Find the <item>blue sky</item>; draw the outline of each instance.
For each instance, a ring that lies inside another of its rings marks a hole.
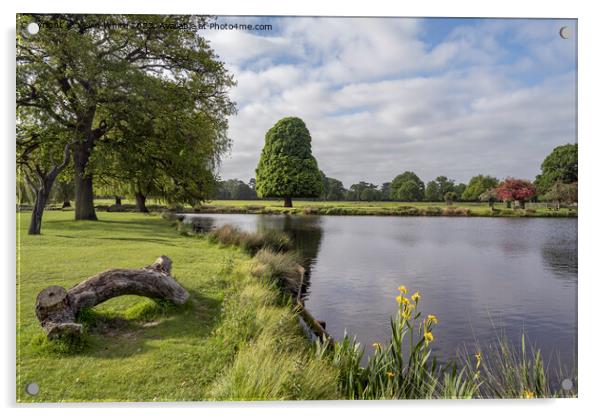
[[[238,81],[231,95],[238,104],[238,114],[231,117],[229,134],[233,142],[231,154],[224,160],[221,170],[222,178],[253,178],[266,131],[280,118],[291,115],[299,116],[305,121],[312,135],[313,152],[321,169],[329,176],[341,179],[346,186],[364,179],[379,185],[407,169],[416,172],[425,182],[443,174],[462,183],[480,173],[533,179],[543,159],[555,146],[576,141],[576,21],[543,19],[338,18],[277,17],[226,17],[217,21],[251,24],[272,24],[272,31],[211,30],[202,32]],[[561,26],[568,26],[571,35],[568,40],[558,36]]]

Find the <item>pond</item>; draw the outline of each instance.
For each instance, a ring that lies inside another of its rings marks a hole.
[[[545,358],[552,361],[551,368],[557,368],[558,360],[569,369],[574,366],[577,346],[577,219],[541,218],[374,217],[368,216],[269,216],[242,214],[194,214],[186,216],[186,221],[200,221],[207,227],[231,224],[249,231],[272,228],[285,231],[292,237],[305,258],[309,274],[309,283],[306,295],[306,306],[317,319],[324,320],[331,335],[341,339],[345,331],[353,335],[369,349],[373,342],[388,342],[390,317],[397,311],[396,295],[398,285],[405,284],[410,292],[421,291],[421,311],[436,315],[441,323],[434,330],[436,341],[432,344],[437,357],[445,360],[453,357],[458,349],[467,348],[472,351],[477,339],[481,347],[494,342],[503,334],[511,344],[520,346],[522,333],[527,334],[527,342],[542,349]]]

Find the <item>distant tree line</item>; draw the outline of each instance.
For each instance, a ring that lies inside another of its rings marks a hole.
[[[442,175],[426,183],[411,171],[406,171],[398,175],[390,181],[378,185],[364,181],[353,184],[347,189],[340,180],[326,176],[324,172],[320,171],[322,182],[322,191],[319,197],[310,199],[329,201],[388,201],[411,202],[445,202],[450,204],[456,201],[471,202],[487,202],[491,206],[497,202],[505,202],[509,208],[514,202],[519,207],[523,207],[527,201],[547,201],[555,203],[558,208],[562,204],[572,204],[577,202],[577,184],[578,144],[568,144],[555,148],[545,159],[541,166],[541,172],[533,183],[527,180],[510,177],[500,180],[492,175],[480,174],[472,177],[467,184],[461,183]],[[246,183],[238,178],[219,182],[215,199],[235,199],[252,200],[258,198],[255,189],[255,178]]]

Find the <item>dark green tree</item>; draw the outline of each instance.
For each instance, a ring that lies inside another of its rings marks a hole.
[[[429,181],[426,186],[425,195],[425,200],[432,202],[439,201],[440,199],[439,187],[436,181]]]
[[[357,201],[361,200],[362,193],[368,189],[377,189],[377,185],[363,181],[358,182],[360,183],[352,184],[350,187],[346,197],[347,200],[353,200]]]
[[[366,188],[361,192],[360,196],[360,200],[363,201],[376,201],[381,200],[381,195],[380,191],[376,188]]]
[[[445,201],[447,205],[452,205],[453,203],[457,198],[457,194],[454,192],[446,192],[444,196],[444,201]]]
[[[257,195],[262,198],[269,197],[279,197],[284,198],[284,207],[292,207],[292,198],[296,197],[307,198],[319,197],[322,191],[322,177],[316,159],[312,156],[311,145],[311,136],[305,124],[299,117],[286,117],[277,122],[266,134],[265,142],[256,171],[256,181]]]
[[[234,105],[226,94],[235,82],[198,31],[173,29],[180,27],[198,26],[210,19],[204,16],[112,15],[25,15],[17,16],[19,29],[34,20],[42,27],[36,36],[25,37],[17,29],[17,107],[37,108],[76,137],[72,147],[75,194],[75,220],[95,220],[93,182],[94,172],[89,163],[99,142],[115,127],[119,119],[115,114],[130,111],[130,102],[146,95],[148,85],[145,81],[148,77],[163,80],[187,92],[195,104],[214,125],[224,126],[228,116],[234,112]]]
[[[463,183],[459,183],[454,186],[454,190],[453,191],[457,196],[457,200],[459,200],[463,199],[462,196],[467,187],[467,185]]]
[[[381,192],[382,200],[386,200],[385,201],[393,199],[391,197],[391,182],[386,182],[381,185]]]
[[[578,181],[578,144],[566,144],[555,148],[544,160],[541,166],[541,174],[537,175],[534,183],[539,194],[545,194],[555,183],[559,182],[567,184]]]
[[[481,195],[485,192],[496,187],[499,182],[497,178],[487,175],[479,174],[479,175],[472,177],[462,195],[462,199],[466,201],[475,201],[479,200]]]
[[[407,171],[394,178],[391,184],[391,191],[392,199],[403,201],[420,201],[424,200],[425,188],[424,182],[413,172]]]

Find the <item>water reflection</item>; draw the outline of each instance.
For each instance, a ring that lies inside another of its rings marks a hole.
[[[250,215],[208,214],[194,216],[209,218],[202,224],[218,226],[229,223],[250,231],[258,229],[278,229],[289,234],[304,257],[311,286],[305,304],[315,316],[326,321],[331,334],[340,338],[345,332],[355,335],[364,345],[388,341],[390,317],[396,313],[395,290],[400,283],[423,293],[422,310],[440,317],[434,348],[440,359],[452,358],[457,350],[478,340],[482,344],[494,343],[502,329],[509,340],[519,346],[522,333],[526,333],[531,342],[542,348],[545,357],[559,356],[562,363],[570,366],[574,357],[577,333],[576,313],[577,277],[577,219],[526,218],[361,217],[271,216]]]

